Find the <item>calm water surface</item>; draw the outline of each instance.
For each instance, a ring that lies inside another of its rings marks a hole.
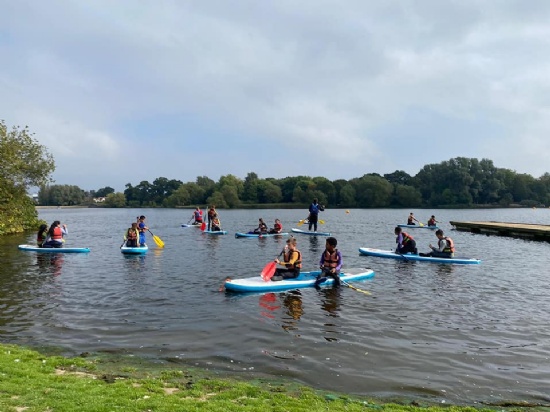
[[[444,230],[456,241],[457,255],[481,258],[483,264],[459,266],[397,261],[359,255],[358,247],[394,248],[393,227],[405,220],[410,210],[326,210],[321,216],[327,223],[320,227],[336,236],[347,268],[368,267],[376,272],[375,278],[354,284],[372,293],[371,297],[348,288],[310,289],[280,293],[238,295],[218,291],[225,277],[254,277],[280,251],[285,239],[234,239],[234,232],[252,229],[260,216],[270,223],[278,216],[287,230],[308,215],[305,210],[220,211],[223,229],[230,231],[227,236],[208,236],[193,228],[179,227],[191,217],[191,211],[157,209],[141,210],[56,209],[39,211],[40,217],[48,221],[59,220],[68,225],[70,232],[66,246],[91,247],[91,254],[44,255],[16,250],[18,244],[34,242],[34,234],[0,238],[0,339],[4,342],[35,346],[60,346],[73,356],[85,351],[112,351],[253,376],[260,374],[290,378],[320,388],[377,396],[419,397],[452,403],[469,403],[508,400],[547,401],[547,390],[550,383],[550,355],[548,267],[550,244],[452,231],[448,220],[489,220],[547,224],[550,220],[549,209],[412,211],[425,221],[434,212]],[[149,228],[167,244],[159,250],[149,236],[150,252],[144,256],[124,256],[119,252],[123,233],[138,214],[146,214]],[[315,268],[324,246],[324,239],[296,234],[304,259],[304,270]],[[437,240],[432,231],[418,229],[412,232],[422,252]]]

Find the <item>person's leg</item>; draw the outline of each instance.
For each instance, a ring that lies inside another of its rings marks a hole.
[[[291,279],[296,278],[298,277],[300,272],[299,269],[294,269],[296,270],[288,270],[284,273],[282,273],[283,278],[286,279]]]
[[[286,274],[289,270],[284,268],[277,268],[274,275],[271,279],[273,281],[280,281],[284,279]]]

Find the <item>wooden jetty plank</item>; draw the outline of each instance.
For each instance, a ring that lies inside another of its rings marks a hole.
[[[550,243],[550,225],[531,224],[506,222],[484,221],[477,222],[473,221],[450,221],[450,224],[460,231],[468,231],[473,233],[486,234],[488,235],[492,234],[502,236],[525,238],[534,240],[549,241]]]

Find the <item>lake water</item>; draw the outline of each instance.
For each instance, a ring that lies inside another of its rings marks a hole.
[[[194,228],[181,228],[191,217],[192,210],[150,209],[56,209],[39,211],[39,216],[49,222],[60,220],[70,228],[66,246],[91,248],[90,254],[44,255],[17,250],[17,244],[34,243],[34,233],[0,238],[0,339],[4,342],[40,347],[59,346],[69,355],[102,351],[117,352],[254,377],[259,375],[290,378],[318,388],[383,397],[423,398],[441,402],[468,404],[506,400],[547,402],[550,382],[550,352],[548,267],[550,244],[503,237],[477,235],[451,230],[450,220],[487,220],[545,224],[550,222],[550,209],[445,210],[411,210],[425,222],[433,212],[456,244],[457,255],[482,258],[482,265],[447,265],[417,262],[403,262],[359,255],[358,247],[389,249],[395,247],[394,226],[404,222],[410,210],[327,210],[320,215],[327,222],[319,228],[331,232],[338,240],[346,268],[370,267],[376,272],[374,278],[353,284],[372,293],[371,297],[349,288],[304,289],[282,293],[238,295],[218,290],[226,277],[248,277],[257,275],[281,250],[285,239],[235,239],[234,232],[252,230],[261,216],[271,225],[277,216],[288,230],[308,215],[305,210],[220,210],[221,222],[227,236],[209,236]],[[123,233],[138,214],[146,214],[149,228],[166,243],[165,249],[158,249],[149,235],[148,242],[151,249],[146,256],[124,256],[119,252]],[[297,234],[298,248],[303,252],[304,270],[315,269],[326,240]],[[437,240],[432,230],[412,229],[420,251],[428,251],[428,244]]]

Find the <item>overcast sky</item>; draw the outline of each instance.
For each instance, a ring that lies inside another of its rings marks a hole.
[[[134,185],[161,177],[191,182],[203,174],[217,181],[221,175],[232,174],[244,179],[251,170],[263,178],[303,175],[350,179],[369,173],[387,174],[400,169],[414,176],[425,164],[438,163],[459,156],[493,160],[494,165],[537,177],[550,170],[550,0],[455,0],[347,0],[243,0],[149,1],[127,0],[0,0],[0,117],[9,125],[28,125],[38,141],[49,149],[56,161],[55,183],[76,185],[87,190],[110,186],[121,192],[127,182]]]

